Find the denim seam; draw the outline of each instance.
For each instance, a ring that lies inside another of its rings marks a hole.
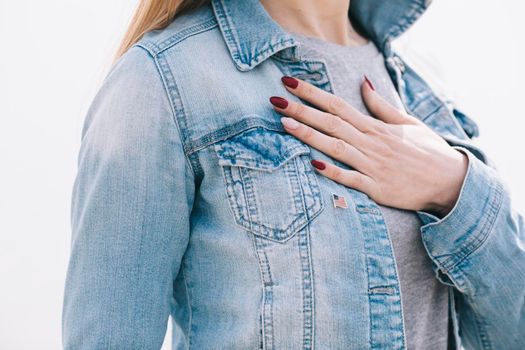
[[[373,325],[372,308],[369,294],[367,296],[367,302],[369,319],[368,336],[369,348],[372,349],[373,341]],[[366,283],[369,290],[370,284],[371,274],[369,265],[368,260],[368,256],[367,243],[365,238],[363,236],[363,250],[364,262],[366,273]],[[362,221],[358,216],[358,222],[360,226],[359,232],[364,233]]]
[[[312,169],[310,163],[306,157],[300,156],[303,162],[303,166],[307,169],[304,174],[309,184],[307,188],[310,190],[313,201],[312,205],[305,208],[307,208],[306,212],[308,221],[310,222],[314,219],[324,210],[325,206],[323,198],[321,194],[318,178],[319,175]],[[307,195],[304,195],[303,198],[307,198]],[[303,187],[303,191],[306,189]]]
[[[193,141],[189,140],[187,151],[189,155],[200,150],[208,147],[216,143],[227,139],[250,129],[259,127],[274,131],[283,132],[287,132],[280,123],[271,122],[261,118],[259,115],[253,115],[253,117],[246,118],[217,130],[211,132],[202,136],[198,139]]]
[[[308,235],[308,247],[307,245],[308,253],[310,272],[311,302],[311,347],[312,350],[315,348],[315,323],[316,319],[315,314],[316,310],[315,303],[315,287],[314,268],[312,258],[311,249],[310,230],[310,226],[307,226],[306,230]]]
[[[233,180],[232,169],[230,168],[223,167],[222,172],[225,183],[225,189],[229,204],[228,207],[236,223],[241,222],[241,216],[243,215],[242,210],[242,204],[239,200],[237,196],[235,196],[235,192],[233,188],[234,178]],[[244,192],[244,184],[242,178],[241,180],[243,191],[243,195],[246,202],[246,198]],[[246,214],[249,216],[249,213]],[[250,229],[250,227],[247,228]]]
[[[230,50],[231,54],[234,59],[242,62],[242,58],[240,57],[238,39],[234,30],[233,24],[231,22],[229,14],[227,12],[227,7],[224,6],[223,0],[219,0],[221,1],[212,2],[213,7],[214,7],[218,22],[223,33],[223,35]],[[215,6],[217,2],[221,6]]]
[[[206,32],[211,30],[217,27],[218,25],[214,17],[208,20],[201,23],[188,28],[184,31],[182,31],[168,39],[158,45],[160,45],[159,50],[156,54],[160,54],[167,50],[171,49],[172,47],[185,40],[192,36]],[[164,47],[161,46],[164,45]]]
[[[263,270],[262,262],[261,262],[259,254],[259,250],[257,242],[258,237],[247,232],[252,241],[253,249],[255,257],[257,260],[259,268],[259,273],[261,281],[262,286],[261,291],[262,289],[262,301],[261,303],[258,317],[260,321],[259,323],[261,328],[260,329],[260,341],[262,344],[262,350],[266,347],[265,335],[264,330],[264,314],[265,316],[264,310],[265,294],[266,292],[264,287],[265,285],[265,278]]]
[[[301,186],[301,174],[304,174],[301,168],[299,168],[298,163],[302,156],[298,154],[298,156],[291,158],[287,165],[283,167],[283,170],[289,180],[288,185],[289,190],[293,199],[293,204],[296,211],[300,213],[304,213],[304,218],[307,223],[308,221],[308,211],[304,204],[304,197],[305,195]]]
[[[250,62],[247,63],[250,68],[252,68],[256,65],[260,63],[269,57],[273,54],[267,55],[268,52],[272,52],[274,53],[283,49],[290,46],[287,44],[294,41],[294,39],[285,39],[287,40],[282,40],[278,42],[273,45],[270,44],[269,47],[263,50],[257,52],[250,61]]]
[[[251,182],[249,178],[246,179],[244,174],[241,169],[236,169],[239,175],[241,181],[242,195],[244,199],[244,205],[246,209],[246,212],[248,216],[247,221],[248,225],[248,229],[253,232],[254,231],[253,226],[254,220],[252,217],[252,213],[250,205],[250,197],[253,195],[249,192],[254,190],[249,187],[253,187]],[[235,188],[232,186],[233,191],[233,195],[236,196]],[[257,208],[254,204],[254,211],[257,215]],[[240,204],[243,205],[242,201]],[[237,200],[238,204],[240,202]]]
[[[271,271],[269,260],[267,254],[265,250],[263,250],[264,259],[267,270],[269,281],[267,284],[266,282],[264,286],[265,290],[265,294],[267,288],[271,294],[271,301],[269,305],[270,310],[269,320],[270,328],[269,335],[270,339],[270,343],[273,349],[274,341],[274,333],[273,328],[274,316],[273,312],[274,308],[273,297],[273,288],[274,284]]]
[[[257,208],[254,203],[256,202],[254,194],[247,195],[247,190],[250,177],[241,167],[228,165],[223,167],[224,178],[226,183],[228,198],[230,198],[230,206],[233,200],[236,208],[232,208],[236,223],[242,227],[252,232],[253,234],[276,242],[283,243],[289,240],[298,230],[302,228],[310,222],[312,217],[316,217],[322,207],[322,202],[314,203],[312,207],[303,206],[306,208],[304,213],[300,212],[297,216],[286,228],[282,229],[271,227],[251,217],[251,212],[257,212]],[[244,202],[240,199],[240,194],[233,189],[233,182],[235,181],[232,176],[227,176],[228,171],[235,171],[241,178]],[[285,176],[291,179],[296,176],[298,182],[300,182],[299,170],[295,162],[294,170]],[[244,219],[240,212],[242,207],[246,208],[249,217]],[[286,163],[293,161],[296,159],[302,159],[300,155],[288,159]],[[305,199],[294,196],[294,201]],[[315,212],[316,204],[319,204],[319,211]],[[274,237],[269,232],[280,233]],[[293,189],[290,189],[293,195]],[[303,193],[304,198],[304,189],[302,189]]]
[[[374,253],[374,249],[370,242],[370,238],[366,238],[370,234],[370,230],[364,228],[364,224],[381,225],[385,230],[389,245],[387,252],[393,268],[393,275],[388,275],[388,278],[392,280],[394,284],[390,285],[394,292],[393,296],[399,296],[395,302],[396,307],[399,307],[399,310],[395,309],[390,311],[388,317],[394,317],[399,314],[401,321],[401,348],[406,349],[406,334],[403,310],[402,305],[402,298],[398,272],[391,239],[382,214],[372,216],[367,212],[355,211],[359,214],[358,219],[363,234],[363,238],[365,257],[365,265],[367,274],[368,292],[374,289],[378,286],[370,287],[373,274],[370,268],[369,258],[374,255],[369,252]],[[370,348],[375,348],[382,344],[377,344],[374,335],[377,331],[377,326],[373,321],[378,319],[373,317],[373,312],[377,312],[379,308],[372,308],[372,298],[382,294],[376,293],[368,293],[369,321],[369,328],[370,332],[369,337],[369,344]],[[356,203],[356,206],[367,207],[360,204]],[[364,200],[369,203],[369,198]]]
[[[453,284],[452,286],[458,288],[459,292],[464,292],[463,284],[460,285],[456,279],[456,276],[451,275],[448,270],[444,269],[438,258],[432,255],[425,241],[423,239],[423,246],[426,252],[432,263],[432,269],[434,272],[436,278],[443,284],[450,285],[450,284],[443,282],[439,275],[440,270],[442,274],[446,274]],[[422,229],[420,232],[423,233]]]
[[[188,137],[186,133],[187,129],[186,114],[175,79],[166,59],[163,55],[158,54],[154,58],[162,80],[165,92],[167,95],[169,103],[171,108],[173,121],[177,128],[184,151],[186,161],[189,165],[194,178],[196,174],[194,167],[202,169],[198,157],[193,157],[195,160],[195,166],[189,156],[187,143]]]
[[[146,39],[136,44],[138,46],[140,46],[147,50],[154,57],[162,53],[167,50],[168,50],[179,43],[190,37],[210,30],[218,26],[218,24],[213,16],[205,20],[180,30],[168,37],[159,42],[151,42]]]
[[[223,0],[217,1],[220,6],[215,6],[216,1],[213,3],[219,24],[232,57],[238,66],[243,70],[251,69],[271,55],[267,55],[268,51],[274,53],[279,51],[284,48],[289,47],[288,44],[292,43],[296,40],[292,38],[282,40],[273,44],[269,44],[269,47],[263,50],[257,51],[253,57],[249,60],[246,60],[241,50],[235,27],[231,21],[231,17],[227,11],[227,7],[223,5]]]
[[[262,287],[262,302],[261,307],[262,327],[263,349],[272,349],[273,347],[273,290],[273,284],[274,284],[269,262],[265,249],[266,243],[263,238],[253,235],[252,235],[261,277]],[[269,293],[271,296],[270,300],[268,297]]]
[[[253,161],[253,157],[246,157],[238,156],[232,157],[222,156],[217,154],[219,158],[225,161],[229,161],[228,164],[230,166],[246,168],[258,170],[270,170],[268,169],[275,170],[280,169],[282,166],[293,158],[297,156],[310,153],[310,149],[303,145],[299,144],[287,148],[285,152],[285,156],[281,157],[278,157],[274,160],[278,163],[277,167],[268,161],[260,161],[259,164],[264,166],[254,167],[241,165],[231,162],[232,158],[236,161],[240,160],[249,161]],[[300,153],[295,152],[299,149]]]
[[[181,270],[186,294],[188,310],[189,310],[188,331],[188,349],[191,348],[191,336],[193,331],[192,328],[193,317],[192,316],[192,309],[191,298],[189,289],[185,273],[185,271],[182,265],[181,266]]]
[[[166,97],[172,113],[172,120],[173,124],[176,128],[178,134],[181,140],[184,150],[185,155],[185,159],[189,166],[192,172],[192,175],[195,176],[195,172],[191,161],[186,150],[186,138],[179,125],[177,115],[177,109],[174,104],[170,91],[171,91],[168,86],[168,82],[165,76],[166,73],[170,73],[168,68],[164,71],[160,61],[158,55],[152,55],[152,52],[147,48],[139,44],[134,45],[140,48],[147,52],[152,59],[154,63],[166,95]],[[185,112],[181,103],[181,107],[179,110],[181,113],[181,117],[184,124],[183,127],[187,126],[186,125],[185,116]],[[173,83],[176,90],[176,94],[180,99],[180,95],[176,86],[174,79],[173,79]],[[172,74],[169,75],[173,78]],[[164,62],[166,65],[168,64]]]
[[[247,222],[239,218],[239,224],[244,227],[250,230],[254,234],[268,239],[276,242],[283,243],[289,240],[294,234],[298,228],[303,226],[307,223],[307,219],[305,215],[298,214],[296,218],[284,229],[279,229],[270,227],[263,223],[257,222],[249,217]],[[248,209],[248,213],[250,213],[250,203],[256,202],[253,200],[246,199],[246,206]],[[282,232],[274,238],[267,234],[268,231],[275,232]]]
[[[310,232],[308,224],[306,227],[299,232],[298,243],[300,252],[302,273],[303,273],[303,313],[304,317],[303,322],[303,349],[314,350],[314,300],[315,300],[313,284],[313,271],[310,248]],[[299,198],[305,211],[306,215],[308,215],[308,209],[305,200],[304,185],[301,180],[300,176],[296,179],[298,180],[300,191],[301,192]],[[299,168],[297,162],[302,161],[302,158],[295,158],[295,167],[299,172]],[[310,220],[308,216],[306,221]]]
[[[172,99],[168,85],[167,79],[164,74],[164,71],[159,60],[158,56],[152,54],[152,53],[148,48],[143,46],[139,44],[134,45],[144,50],[149,54],[153,61],[155,65],[161,81],[165,94],[172,113],[172,120],[173,124],[176,128],[178,134],[181,140],[184,150],[185,156],[185,160],[189,166],[193,176],[195,176],[195,172],[193,168],[191,160],[189,159],[185,144],[185,138],[183,137],[183,133],[177,121],[178,121],[176,110],[177,110]],[[181,106],[182,115],[185,117],[185,113]],[[179,96],[178,90],[176,92]]]
[[[491,228],[486,231],[489,232],[485,234],[482,239],[477,240],[471,243],[473,244],[478,242],[478,246],[467,254],[463,256],[454,264],[449,268],[443,267],[444,271],[453,282],[458,289],[463,293],[465,293],[468,286],[464,283],[465,279],[462,270],[461,264],[472,254],[480,248],[490,235],[490,231],[492,230],[493,224],[491,224]],[[470,287],[471,297],[475,297],[476,294],[474,289]],[[484,227],[487,226],[487,221],[485,221]],[[462,281],[461,285],[458,281]],[[499,212],[500,205],[497,211]],[[495,220],[492,221],[495,222]]]
[[[464,260],[480,248],[490,235],[502,204],[503,193],[499,185],[494,186],[496,187],[492,187],[490,195],[492,198],[489,203],[489,209],[485,220],[482,227],[477,235],[466,242],[464,247],[460,250],[459,254],[454,255],[445,260],[442,264],[446,271],[450,271],[461,264]]]
[[[378,216],[380,220],[381,220],[389,242],[389,252],[392,262],[394,269],[394,276],[396,284],[391,287],[399,293],[400,313],[401,318],[401,322],[402,342],[401,347],[407,349],[406,338],[405,319],[403,307],[403,301],[402,290],[401,290],[399,274],[397,264],[397,260],[393,248],[393,244],[388,226],[387,226],[385,221],[384,216],[378,207],[379,214]]]
[[[241,181],[242,187],[242,192],[244,199],[245,203],[248,203],[248,200],[246,192],[246,183],[243,176],[242,172],[239,171],[239,176]],[[248,207],[247,209],[247,213],[248,217],[247,219],[250,223],[253,221],[251,217],[251,214]],[[232,194],[234,197],[235,195],[234,190]],[[253,227],[249,226],[250,231],[253,229],[251,228]],[[236,199],[237,204],[239,204],[239,203]]]
[[[446,272],[449,273],[465,259],[479,248],[487,239],[492,229],[498,214],[502,205],[503,191],[500,184],[496,183],[493,185],[489,183],[490,189],[487,202],[488,214],[486,212],[481,218],[483,223],[477,234],[470,238],[456,251],[450,254],[434,255],[430,254],[429,248],[427,251],[436,264]],[[421,230],[423,234],[430,234],[434,227],[440,223],[434,222],[422,226]],[[472,170],[472,165],[469,164],[465,178],[469,177]],[[460,191],[460,198],[465,190],[466,182],[464,182]],[[427,248],[425,241],[423,241],[425,248]],[[452,210],[456,209],[457,204]]]

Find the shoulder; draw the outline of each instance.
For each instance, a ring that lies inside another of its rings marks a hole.
[[[230,79],[240,73],[236,68],[225,40],[211,6],[208,4],[194,10],[179,15],[165,28],[148,32],[133,46],[132,50],[137,48],[148,53],[160,76],[176,112],[178,116],[183,115],[181,100],[181,94],[193,96],[215,96],[217,90],[227,86]],[[196,101],[189,101],[185,107],[191,106]],[[200,84],[204,80],[207,84]]]
[[[107,157],[114,156],[125,156],[132,149],[146,140],[150,143],[154,141],[159,130],[166,130],[173,127],[173,116],[172,111],[163,81],[156,64],[149,53],[140,47],[132,47],[114,63],[109,72],[104,79],[90,106],[84,121],[82,132],[83,146]]]
[[[160,55],[165,56],[166,51],[175,52],[174,47],[179,55],[190,55],[191,48],[203,50],[207,45],[202,45],[202,39],[197,38],[200,34],[217,29],[216,35],[220,36],[217,22],[210,5],[197,9],[180,15],[165,28],[148,32],[136,43],[123,54],[118,60],[114,62],[104,80],[104,85],[109,85],[115,81],[121,84],[133,83],[134,86],[147,84],[163,76],[158,74],[161,71],[158,66],[158,59]],[[187,43],[188,38],[193,38]],[[210,41],[209,37],[204,39]]]
[[[85,131],[102,129],[123,135],[132,142],[141,138],[139,133],[151,130],[151,135],[160,130],[175,130],[182,143],[186,144],[192,137],[192,124],[200,122],[202,115],[222,115],[215,110],[211,111],[208,102],[210,98],[229,100],[225,93],[219,92],[227,91],[232,77],[241,74],[235,67],[211,7],[207,5],[200,8],[180,15],[166,28],[149,32],[113,64],[100,89],[85,125]]]

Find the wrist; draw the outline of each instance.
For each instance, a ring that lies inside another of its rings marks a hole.
[[[441,218],[447,215],[454,207],[459,197],[466,175],[469,161],[467,155],[462,151],[458,149],[453,149],[457,156],[454,162],[453,161],[454,166],[447,166],[448,179],[441,190],[436,193],[431,200],[426,209],[422,209]]]

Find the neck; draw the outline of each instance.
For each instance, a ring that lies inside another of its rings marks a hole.
[[[344,46],[353,46],[362,45],[367,43],[367,39],[357,33],[348,18],[348,12],[351,0],[260,0],[261,3],[272,18],[284,29],[289,32],[302,34],[308,36],[315,37]]]

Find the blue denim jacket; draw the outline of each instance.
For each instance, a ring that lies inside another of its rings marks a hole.
[[[86,116],[72,201],[72,248],[66,283],[63,313],[63,342],[66,349],[159,349],[163,341],[169,314],[173,319],[173,349],[407,349],[399,283],[390,237],[377,204],[362,193],[346,187],[316,173],[308,162],[315,158],[343,165],[285,132],[267,97],[278,94],[297,101],[280,82],[281,75],[296,76],[332,93],[330,74],[323,61],[300,59],[297,42],[272,20],[258,0],[212,0],[211,4],[178,17],[167,29],[151,31],[113,66]],[[470,165],[454,210],[442,219],[420,211],[422,239],[438,279],[449,288],[455,345],[471,349],[525,349],[525,230],[523,218],[512,210],[509,193],[485,155],[470,139],[478,134],[476,124],[448,101],[444,101],[391,49],[391,41],[405,31],[428,6],[429,0],[352,0],[349,16],[383,52],[390,75],[407,110],[468,155]],[[330,197],[333,192],[346,198],[349,209],[334,208]]]

